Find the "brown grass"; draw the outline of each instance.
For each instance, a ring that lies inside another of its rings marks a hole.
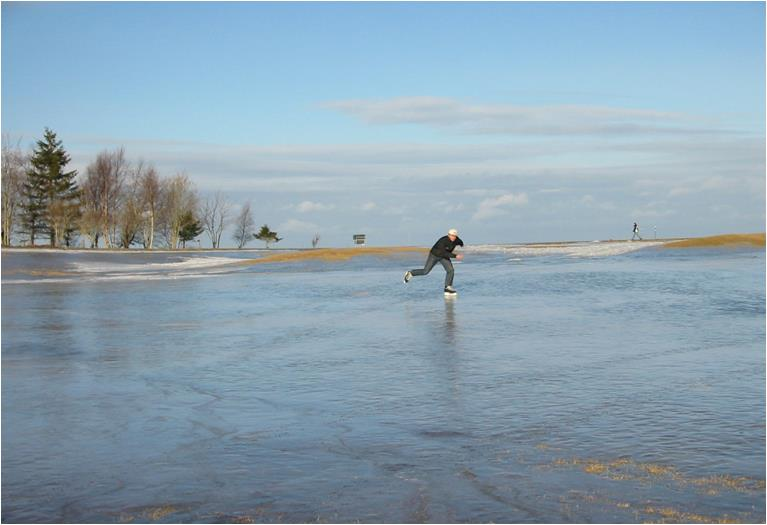
[[[426,253],[427,249],[418,247],[383,247],[379,248],[369,247],[358,247],[354,248],[333,248],[306,250],[294,252],[278,253],[259,258],[245,260],[240,264],[247,265],[270,263],[293,262],[308,260],[318,260],[329,262],[345,261],[354,257],[365,256],[376,256],[389,257],[399,255],[410,252],[419,253]]]
[[[716,489],[725,489],[743,492],[748,491],[763,491],[765,488],[765,481],[750,478],[743,476],[720,475],[708,476],[710,477],[694,478],[690,479],[689,483],[699,486],[707,487],[712,491],[716,491]]]
[[[14,275],[19,274],[43,277],[71,276],[71,273],[57,270],[49,270],[45,269],[35,270],[17,269],[5,271],[4,274],[7,275]]]
[[[658,508],[649,506],[642,509],[642,512],[651,515],[656,515],[661,516],[660,523],[712,523],[716,524],[725,523],[740,523],[740,522],[727,516],[721,517],[714,517],[691,513],[683,512],[673,508],[667,507],[662,507]]]
[[[145,511],[145,516],[154,521],[157,521],[161,519],[170,514],[177,512],[178,509],[170,505],[166,505],[164,506],[150,508]]]
[[[748,245],[765,247],[765,233],[753,233],[751,234],[732,234],[688,239],[664,244],[663,247],[668,248],[695,248],[714,247],[737,246]]]
[[[741,523],[738,519],[726,514],[722,516],[710,516],[681,510],[667,506],[662,507],[649,505],[649,501],[634,505],[628,502],[616,501],[601,495],[577,493],[574,495],[585,502],[606,507],[616,507],[633,513],[635,517],[635,523],[639,523],[641,518],[643,523]]]
[[[553,462],[554,467],[573,467],[580,468],[583,472],[617,481],[672,481],[680,485],[689,485],[697,487],[708,495],[716,495],[724,490],[748,493],[765,491],[765,481],[761,479],[756,479],[743,476],[721,475],[714,475],[706,477],[688,477],[672,466],[653,463],[644,463],[625,458],[603,461],[591,459],[572,458],[570,459],[558,459]]]

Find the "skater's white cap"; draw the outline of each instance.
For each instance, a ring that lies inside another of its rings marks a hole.
[[[455,229],[451,229],[448,231],[448,235],[453,235],[458,236],[458,231]]]

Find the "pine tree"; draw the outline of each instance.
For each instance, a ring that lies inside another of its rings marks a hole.
[[[273,243],[279,242],[283,238],[279,238],[276,232],[271,231],[267,224],[263,225],[258,233],[253,235],[255,238],[264,242],[265,242],[267,250],[269,247],[270,243],[275,242]]]
[[[35,239],[39,233],[49,233],[51,246],[55,247],[60,240],[66,238],[69,242],[73,233],[73,226],[78,210],[78,190],[76,182],[77,170],[65,171],[65,166],[70,162],[70,158],[52,130],[45,128],[44,139],[37,142],[37,146],[30,159],[30,167],[27,173],[28,179],[23,188],[25,200],[23,207],[23,225],[30,238],[31,244],[35,245]]]
[[[182,217],[181,221],[181,225],[179,233],[179,239],[182,243],[182,245],[185,249],[185,242],[193,240],[202,233],[204,229],[202,225],[191,210],[187,210]]]

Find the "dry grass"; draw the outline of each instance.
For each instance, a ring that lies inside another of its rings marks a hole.
[[[170,505],[166,505],[158,507],[150,508],[145,510],[144,515],[148,518],[153,521],[157,521],[161,519],[170,514],[177,512],[178,509]]]
[[[294,252],[278,253],[260,258],[244,260],[241,264],[248,265],[270,263],[295,262],[309,260],[320,260],[326,262],[346,261],[354,257],[365,256],[376,256],[389,257],[399,255],[410,252],[413,253],[426,253],[428,249],[417,247],[357,247],[355,248],[333,248],[306,250]]]
[[[141,523],[156,522],[162,520],[168,516],[183,510],[167,503],[166,505],[137,507],[120,512],[117,522],[125,524],[140,522]]]
[[[688,239],[684,240],[666,243],[662,247],[669,248],[697,248],[714,247],[737,246],[748,245],[765,247],[765,233],[753,233],[751,234],[732,234]]]
[[[560,467],[578,467],[585,472],[589,474],[604,476],[614,480],[620,480],[631,479],[631,476],[626,472],[627,468],[635,465],[632,461],[622,458],[605,462],[588,459],[573,458],[568,460],[559,459],[554,462],[554,465]]]
[[[666,507],[657,508],[648,506],[641,510],[646,514],[660,516],[660,523],[740,523],[728,517],[711,517],[693,513],[682,512],[672,508]]]
[[[577,493],[572,495],[585,502],[594,505],[600,505],[604,507],[615,507],[633,514],[635,523],[742,523],[738,519],[726,514],[722,516],[713,516],[684,511],[668,506],[651,506],[649,500],[639,504],[634,504],[623,501],[615,501],[601,494]]]
[[[5,275],[18,275],[18,274],[35,276],[40,277],[50,277],[71,276],[73,273],[56,270],[41,269],[37,270],[15,269],[4,272]]]
[[[765,480],[758,480],[742,476],[718,475],[700,478],[693,478],[687,481],[691,484],[709,489],[712,493],[717,489],[725,489],[742,492],[749,491],[761,491],[765,490]]]
[[[636,481],[649,482],[666,480],[682,485],[689,485],[697,487],[708,495],[717,495],[723,490],[747,493],[765,491],[765,481],[761,479],[756,479],[743,476],[719,475],[704,477],[690,477],[686,476],[674,467],[655,463],[644,463],[625,458],[621,458],[609,461],[602,461],[591,459],[571,458],[573,459],[558,459],[553,462],[554,467],[577,467],[586,473],[618,481]]]

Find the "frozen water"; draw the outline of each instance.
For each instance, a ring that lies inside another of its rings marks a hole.
[[[254,253],[194,254],[2,253],[2,518],[4,522],[249,522],[528,522],[765,521],[765,258],[762,250],[664,250],[637,243],[602,248],[586,242],[565,251],[532,252],[510,247],[468,247],[465,261],[456,265],[457,298],[442,297],[443,269],[402,284],[403,271],[423,264],[419,254],[356,258],[346,262],[309,261],[277,264],[237,264]]]
[[[466,253],[503,253],[507,255],[516,257],[547,256],[592,257],[602,257],[626,254],[645,248],[663,245],[662,241],[645,241],[641,242],[621,241],[595,241],[591,242],[576,242],[556,244],[522,245],[477,245],[468,247]]]

